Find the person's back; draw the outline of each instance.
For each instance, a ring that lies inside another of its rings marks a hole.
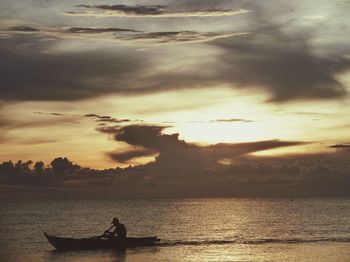
[[[114,229],[113,234],[117,236],[117,238],[121,239],[125,239],[127,234],[126,228],[124,224],[118,222],[120,221],[116,218],[114,218],[112,222],[112,223],[115,227],[115,231]]]
[[[127,234],[126,229],[124,224],[118,223],[118,225],[116,225],[116,227],[115,232],[118,238],[120,238],[125,239]]]

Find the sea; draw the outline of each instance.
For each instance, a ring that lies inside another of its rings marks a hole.
[[[81,262],[102,261],[182,261],[299,261],[350,261],[350,199],[272,199],[214,198],[209,199],[138,199],[66,200],[59,199],[51,200],[9,200],[0,202],[0,261],[77,261]],[[123,251],[109,250],[87,251],[56,251],[44,237],[44,232],[53,235],[71,237],[87,237],[99,235],[109,228],[114,217],[118,217],[121,222],[126,225],[129,237],[158,236],[162,240],[157,246],[130,249]]]

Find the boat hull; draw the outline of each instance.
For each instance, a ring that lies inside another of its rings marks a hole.
[[[90,238],[83,238],[79,239],[71,238],[58,237],[49,235],[45,233],[43,233],[52,246],[53,246],[58,250],[90,250],[105,249],[109,249],[124,250],[128,248],[148,246],[152,246],[161,240],[159,238],[155,237],[134,238],[128,237],[124,240],[119,239],[115,238],[114,239]]]

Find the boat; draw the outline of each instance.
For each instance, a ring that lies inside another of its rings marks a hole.
[[[44,233],[45,236],[52,246],[54,246],[58,250],[86,250],[107,249],[124,250],[128,248],[153,246],[161,240],[155,236],[151,237],[144,237],[140,238],[132,237],[127,237],[126,239],[110,238],[97,237],[85,238],[78,238],[80,239],[74,238],[60,237],[49,235]]]

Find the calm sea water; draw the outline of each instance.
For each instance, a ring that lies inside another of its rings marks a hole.
[[[350,199],[296,199],[292,202],[288,199],[198,199],[154,200],[82,200],[10,201],[1,203],[0,238],[0,261],[180,261],[350,261]],[[100,234],[110,226],[110,222],[116,215],[127,227],[129,236],[149,236],[156,235],[163,240],[157,247],[129,249],[125,252],[118,252],[111,250],[68,252],[56,252],[43,236],[43,232],[63,236],[87,237]]]

